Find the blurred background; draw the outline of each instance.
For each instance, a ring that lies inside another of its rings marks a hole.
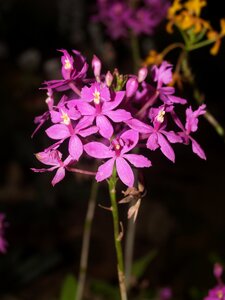
[[[54,188],[50,185],[52,174],[35,174],[29,169],[38,165],[33,154],[43,149],[45,141],[41,132],[32,140],[31,135],[35,127],[33,119],[45,110],[45,92],[39,89],[43,81],[58,78],[60,70],[60,55],[56,49],[76,49],[84,53],[89,63],[94,53],[104,61],[105,70],[117,67],[124,73],[132,73],[131,54],[126,40],[111,41],[100,24],[91,22],[91,17],[96,11],[95,1],[78,0],[51,0],[45,1],[29,0],[0,0],[0,70],[1,112],[0,122],[1,142],[0,195],[0,211],[6,215],[8,225],[4,234],[8,242],[7,254],[0,254],[0,300],[50,300],[59,299],[63,281],[68,274],[78,275],[83,226],[88,201],[91,182],[89,178],[70,175]],[[154,257],[138,280],[133,292],[145,288],[153,291],[168,285],[173,291],[174,299],[200,299],[215,282],[211,272],[214,261],[225,262],[225,142],[202,117],[196,137],[206,153],[208,161],[202,161],[192,153],[191,148],[175,146],[176,164],[172,164],[158,152],[152,153],[151,159],[155,165],[145,172],[147,195],[143,201],[138,215],[134,253],[135,260],[154,252]],[[87,299],[106,299],[99,291],[102,282],[115,286],[117,282],[114,247],[112,239],[112,225],[111,214],[97,206],[92,233],[87,283]],[[191,62],[198,86],[205,93],[207,106],[221,124],[225,127],[225,97],[224,88],[225,56],[225,41],[216,57],[210,56],[208,48],[191,53]],[[153,37],[140,39],[143,59],[151,46],[162,50],[174,37],[165,33],[163,22]],[[219,19],[225,16],[223,1],[209,0],[205,15],[219,31]],[[108,206],[106,184],[102,184],[97,203]],[[120,206],[121,218],[125,223],[127,206]]]

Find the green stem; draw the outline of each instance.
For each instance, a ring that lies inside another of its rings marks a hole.
[[[199,42],[199,43],[188,46],[187,47],[187,51],[189,52],[203,47],[211,44],[215,42],[217,40],[204,40],[206,41]]]
[[[123,256],[121,242],[120,231],[119,222],[118,209],[116,197],[116,181],[117,181],[116,176],[116,172],[115,168],[113,174],[111,177],[109,181],[109,192],[111,201],[112,215],[113,219],[114,235],[114,240],[116,252],[117,259],[117,263],[118,277],[120,290],[121,300],[127,300],[126,284],[125,282],[124,267]]]
[[[94,178],[93,180],[91,190],[90,199],[89,197],[88,207],[85,220],[83,236],[81,255],[79,274],[78,282],[78,286],[75,300],[81,300],[83,297],[85,282],[86,278],[86,274],[88,262],[88,258],[90,242],[91,231],[93,220],[96,203],[96,201],[98,190],[98,184]]]

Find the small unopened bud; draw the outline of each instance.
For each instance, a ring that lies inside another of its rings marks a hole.
[[[129,98],[133,96],[136,92],[138,88],[138,82],[136,78],[129,78],[126,84],[126,96]]]
[[[46,100],[45,101],[47,105],[49,110],[52,110],[53,108],[54,102],[52,89],[48,89],[47,96],[48,96]]]
[[[113,81],[113,76],[110,71],[108,71],[105,77],[105,81],[107,86],[110,87]]]
[[[223,272],[223,268],[221,264],[217,263],[214,264],[214,268],[213,272],[216,279],[220,279],[220,277],[221,277]]]
[[[147,67],[143,67],[139,69],[138,74],[138,81],[139,83],[143,82],[146,78],[148,73]]]
[[[100,60],[99,59],[96,55],[94,55],[92,61],[92,66],[94,74],[97,80],[98,79],[99,79],[101,72],[101,65],[102,65]]]

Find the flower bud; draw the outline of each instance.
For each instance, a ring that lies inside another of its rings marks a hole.
[[[214,264],[214,268],[213,272],[216,279],[220,279],[220,277],[221,277],[223,272],[223,268],[221,264],[217,263]]]
[[[110,87],[113,81],[113,76],[109,70],[106,74],[105,79],[106,84],[109,88]]]
[[[92,61],[92,66],[94,74],[97,80],[100,76],[101,72],[101,62],[96,55],[94,55]]]
[[[129,78],[126,84],[126,96],[129,98],[133,96],[136,92],[138,88],[138,82],[136,78]]]
[[[143,82],[146,78],[148,73],[147,67],[143,67],[139,69],[138,74],[138,81],[139,83]]]

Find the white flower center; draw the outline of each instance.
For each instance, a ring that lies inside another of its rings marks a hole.
[[[93,100],[95,104],[100,104],[100,92],[95,89],[95,92],[93,93],[94,99]]]
[[[66,58],[64,63],[64,67],[67,71],[68,70],[72,69],[72,66],[69,59],[67,58]]]
[[[67,113],[66,113],[62,111],[62,116],[61,114],[62,122],[60,123],[67,125],[69,125],[71,121],[70,122],[70,118]]]
[[[164,109],[161,109],[158,114],[157,113],[156,119],[158,122],[163,123],[164,121],[165,112]]]

